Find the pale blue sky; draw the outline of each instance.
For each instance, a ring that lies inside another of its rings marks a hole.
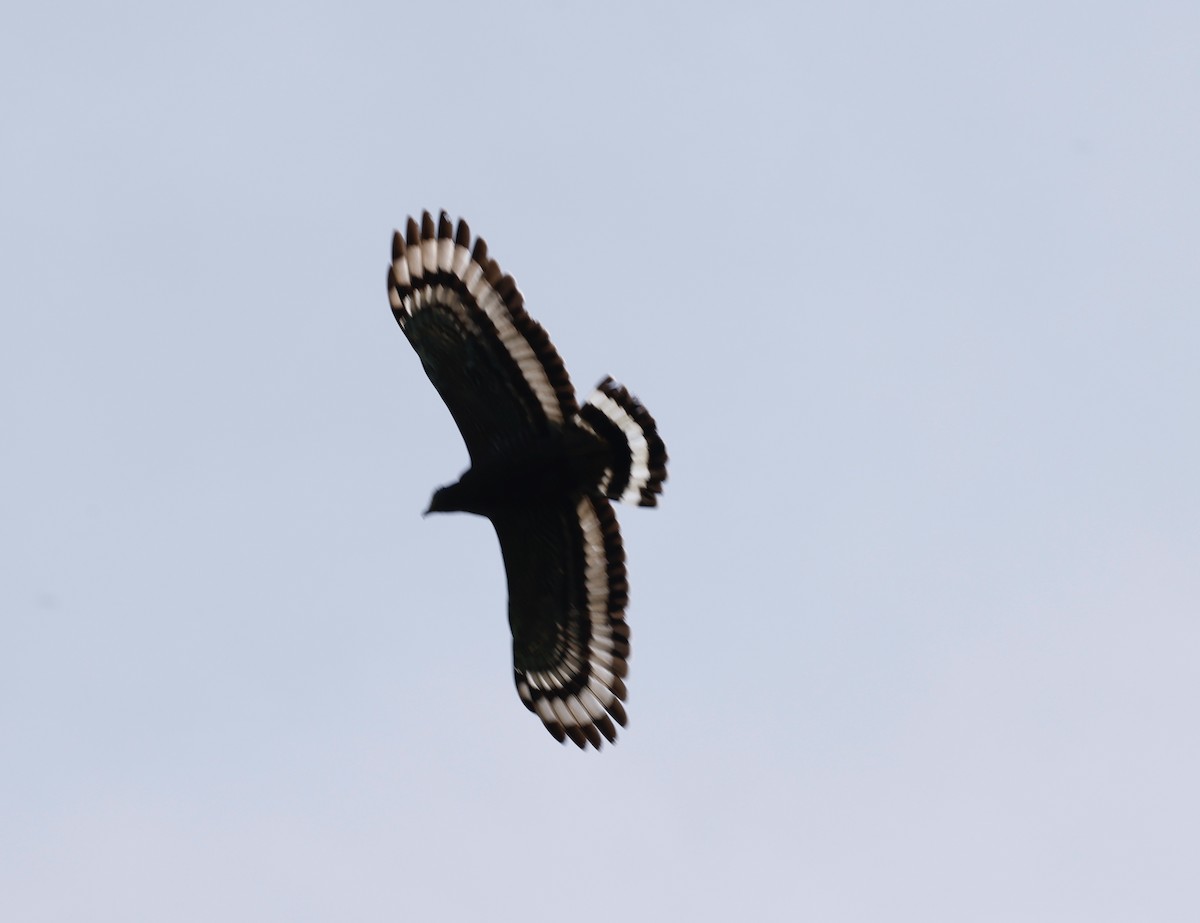
[[[1200,913],[1197,704],[1200,699],[1200,437],[1200,8],[1190,2],[913,4],[446,5],[21,4],[0,22],[0,423],[0,918],[17,921],[634,920],[991,921],[1194,921]],[[599,755],[555,745],[513,690],[500,551],[483,519],[420,516],[434,487],[456,478],[467,456],[451,420],[389,314],[384,285],[391,232],[410,212],[444,207],[467,218],[518,283],[583,391],[611,372],[657,416],[673,462],[661,509],[621,511],[631,578],[630,728]]]

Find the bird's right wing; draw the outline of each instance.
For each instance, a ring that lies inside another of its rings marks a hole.
[[[630,632],[623,616],[628,596],[623,546],[616,518],[607,499],[595,491],[491,517],[503,552],[509,592],[509,620],[513,636],[514,676],[520,698],[559,742],[568,737],[582,749],[589,743],[599,749],[604,738],[611,742],[617,737],[614,725],[627,723],[623,704]]]
[[[456,231],[443,211],[436,229],[431,214],[425,212],[420,226],[410,217],[406,237],[397,232],[393,239],[393,259],[388,271],[388,293],[394,315],[420,359],[427,374],[456,421],[474,463],[560,428],[578,412],[576,397],[563,363],[542,327],[528,315],[513,278],[502,273],[481,238],[472,243],[468,225],[460,219]]]

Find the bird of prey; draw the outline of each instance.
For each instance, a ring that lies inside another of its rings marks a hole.
[[[427,512],[465,511],[487,517],[497,532],[507,577],[515,681],[519,697],[559,742],[569,739],[582,749],[616,739],[615,723],[624,727],[629,629],[625,620],[628,591],[622,539],[610,500],[654,507],[666,476],[667,454],[653,418],[634,396],[607,377],[580,407],[563,363],[543,328],[529,316],[513,278],[501,272],[482,238],[473,239],[465,220],[453,225],[444,211],[436,223],[427,211],[419,222],[409,217],[405,234],[396,231],[387,279],[389,300],[395,317],[460,430],[471,464],[456,483],[435,490]]]

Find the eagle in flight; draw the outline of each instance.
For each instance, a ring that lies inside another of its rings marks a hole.
[[[580,407],[564,365],[544,329],[527,313],[513,277],[502,272],[481,237],[473,240],[465,220],[453,225],[444,211],[436,223],[427,211],[419,222],[409,217],[405,234],[395,233],[387,283],[391,310],[458,426],[470,457],[470,466],[456,483],[435,490],[427,512],[465,511],[488,517],[497,532],[507,576],[515,681],[519,697],[560,743],[568,738],[581,748],[616,741],[615,723],[624,726],[629,629],[624,617],[628,594],[623,544],[610,500],[654,507],[666,476],[667,454],[653,418],[634,396],[607,377]]]

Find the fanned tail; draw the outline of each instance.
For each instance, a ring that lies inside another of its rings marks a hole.
[[[575,422],[593,431],[610,446],[613,462],[600,485],[601,491],[610,499],[642,506],[655,506],[666,479],[667,453],[652,416],[636,398],[610,377],[605,377],[581,408]]]

